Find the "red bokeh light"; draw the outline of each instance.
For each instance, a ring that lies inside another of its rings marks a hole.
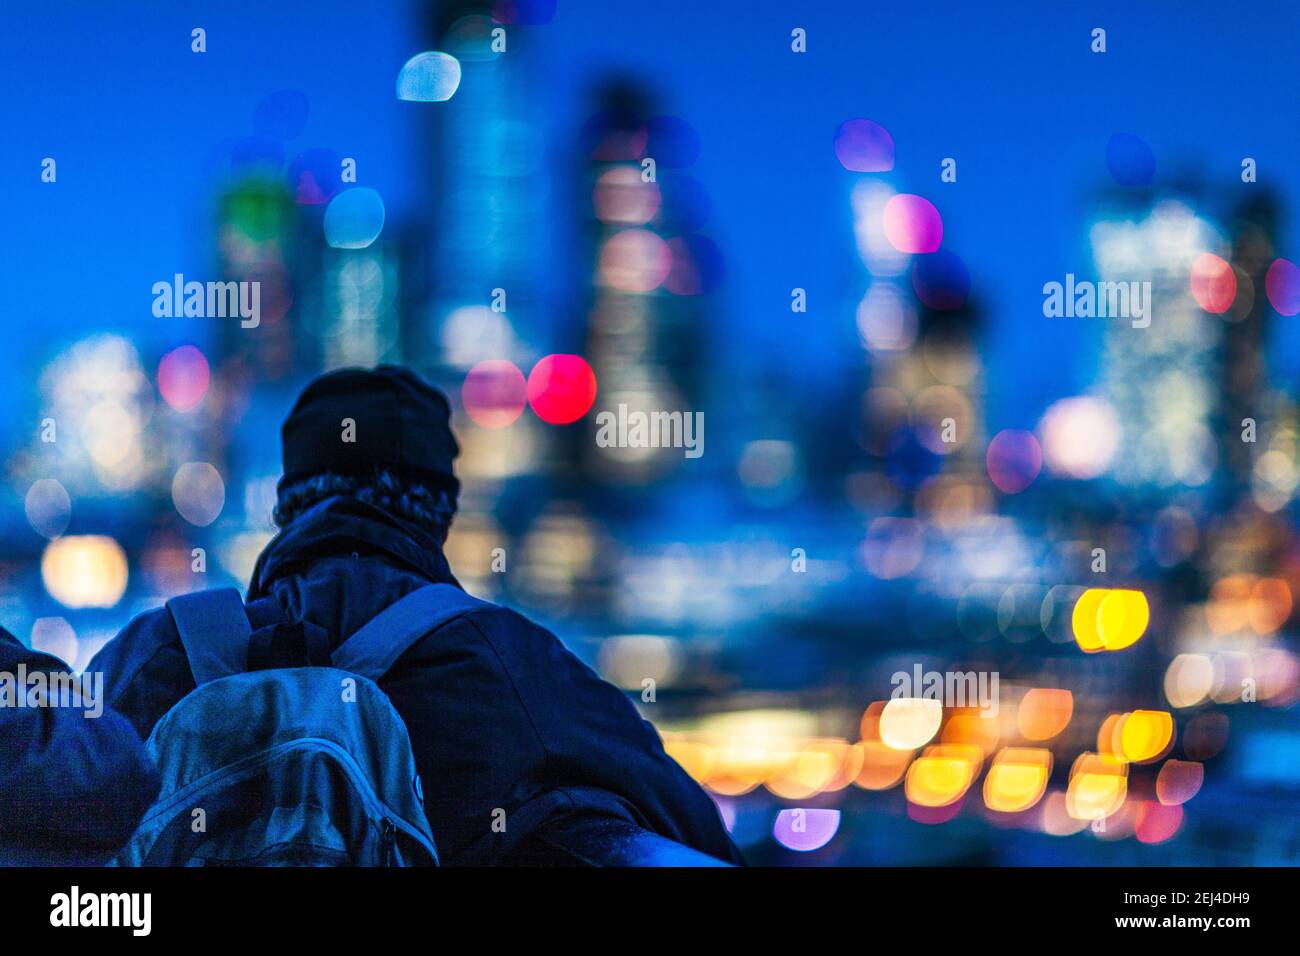
[[[527,399],[533,410],[540,418],[551,424],[567,424],[577,420],[587,413],[594,403],[597,392],[597,379],[591,367],[581,356],[570,354],[552,354],[544,357],[534,366],[527,380]]]

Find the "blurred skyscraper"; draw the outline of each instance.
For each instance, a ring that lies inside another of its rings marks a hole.
[[[1091,226],[1090,241],[1098,282],[1151,283],[1144,320],[1122,316],[1052,320],[1104,323],[1101,368],[1102,392],[1116,411],[1121,427],[1120,445],[1114,459],[1113,476],[1139,496],[1164,495],[1176,488],[1207,489],[1213,478],[1219,453],[1215,430],[1219,414],[1219,370],[1223,338],[1222,318],[1206,313],[1192,296],[1189,279],[1193,261],[1206,249],[1228,254],[1227,242],[1212,223],[1197,215],[1188,200],[1164,198],[1103,215]]]
[[[700,217],[699,205],[705,201],[694,183],[679,169],[680,131],[664,121],[656,121],[650,92],[633,83],[615,82],[604,85],[597,94],[596,108],[581,132],[583,195],[591,204],[578,212],[590,226],[592,260],[583,267],[582,283],[591,290],[584,349],[600,383],[596,409],[616,413],[624,405],[629,413],[680,412],[685,415],[704,410],[705,395],[702,378],[707,337],[700,325],[707,320],[700,299],[711,291],[721,264],[711,244],[687,231]],[[600,481],[632,486],[652,484],[684,459],[680,448],[600,447],[594,440],[596,426],[593,414],[582,437],[584,462],[590,476]]]

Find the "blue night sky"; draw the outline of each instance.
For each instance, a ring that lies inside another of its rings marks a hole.
[[[572,176],[571,146],[598,78],[626,74],[653,86],[659,108],[692,123],[704,146],[692,173],[710,190],[714,209],[705,231],[721,245],[728,272],[717,297],[714,335],[756,361],[800,370],[858,362],[852,310],[867,278],[854,253],[848,193],[856,177],[837,163],[831,138],[842,121],[863,116],[886,126],[898,146],[892,186],[928,196],[945,218],[945,245],[965,258],[986,311],[988,414],[991,427],[1030,427],[1052,399],[1087,388],[1094,376],[1100,325],[1081,320],[1044,329],[1042,283],[1091,268],[1085,248],[1088,202],[1108,184],[1105,143],[1116,131],[1137,134],[1154,149],[1158,172],[1193,171],[1226,203],[1251,188],[1272,187],[1284,206],[1278,254],[1300,260],[1294,166],[1300,149],[1294,94],[1294,38],[1300,34],[1300,6],[1264,3],[1251,19],[1209,2],[1049,4],[876,4],[696,2],[613,3],[561,1],[553,23],[527,28],[516,48],[535,80],[530,94],[557,178]],[[0,370],[13,413],[0,424],[0,454],[28,434],[38,370],[60,349],[95,329],[125,332],[152,362],[163,348],[211,334],[200,326],[152,317],[150,286],[176,272],[202,274],[212,263],[212,214],[222,143],[251,133],[255,107],[268,92],[292,88],[306,92],[313,111],[289,152],[322,145],[358,159],[361,183],[381,191],[392,219],[413,215],[425,200],[413,110],[438,107],[396,101],[393,82],[404,59],[424,47],[423,15],[415,4],[217,2],[143,5],[53,2],[6,5],[0,16],[0,59],[4,72],[0,173],[6,186],[0,232],[7,315]],[[1295,375],[1298,338],[1283,318],[1275,322],[1271,355],[1275,375]],[[792,316],[787,305],[793,285],[809,289],[810,312]],[[1261,187],[1239,183],[1243,156],[1258,160]],[[958,183],[940,184],[938,163],[946,155],[958,159]],[[788,33],[797,25],[808,30],[808,54],[791,54]],[[1092,55],[1088,35],[1098,25],[1108,32],[1108,53]],[[40,183],[40,160],[58,159],[58,185]],[[206,28],[209,53],[191,54],[189,30]],[[573,262],[555,262],[554,275],[582,277]]]

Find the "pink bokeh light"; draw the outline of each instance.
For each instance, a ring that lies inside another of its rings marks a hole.
[[[1197,256],[1192,265],[1190,275],[1191,292],[1199,306],[1207,312],[1214,314],[1222,314],[1231,307],[1236,297],[1237,283],[1235,274],[1230,264],[1220,257],[1212,253],[1204,252]]]
[[[1286,316],[1292,316],[1300,312],[1300,268],[1287,259],[1278,258],[1270,266],[1266,275],[1266,292],[1270,303],[1279,314]]]
[[[522,371],[509,360],[486,360],[475,365],[467,375],[461,390],[462,403],[468,416],[481,427],[492,429],[507,427],[518,418],[527,403],[527,384]]]
[[[895,146],[892,135],[882,126],[868,119],[854,119],[844,122],[837,128],[834,139],[834,147],[837,158],[846,170],[856,172],[885,172],[893,170],[895,163]]]
[[[809,808],[781,809],[775,820],[773,830],[774,839],[783,846],[797,852],[810,852],[824,847],[835,835],[840,825],[841,811],[833,809]]]
[[[913,254],[934,252],[939,249],[943,236],[943,226],[942,219],[936,207],[923,197],[913,194],[900,194],[895,196],[886,204],[883,215],[883,226],[886,237],[893,247],[900,252]]]
[[[1023,430],[1007,429],[998,433],[989,444],[986,455],[986,463],[990,480],[1000,490],[1009,494],[1019,493],[1029,487],[1038,476],[1042,465],[1042,453],[1040,445],[1032,433]]]
[[[166,354],[160,362],[158,370],[158,387],[163,398],[170,407],[181,412],[190,411],[200,403],[207,393],[210,383],[210,368],[205,356],[196,346],[186,345],[177,348]]]

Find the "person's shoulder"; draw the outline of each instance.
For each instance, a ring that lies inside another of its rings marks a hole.
[[[95,670],[112,671],[116,673],[136,669],[161,647],[179,640],[179,635],[171,615],[164,605],[142,611],[133,616],[123,629],[98,652],[89,667]]]
[[[566,650],[563,641],[550,630],[522,613],[502,604],[483,601],[480,605],[469,610],[456,619],[462,626],[473,627],[493,643],[522,648],[527,646],[535,651],[562,652]]]
[[[487,633],[514,633],[537,632],[549,635],[549,632],[522,614],[504,605],[479,599],[481,603],[465,612],[458,620],[471,623]]]
[[[134,634],[141,637],[154,636],[164,639],[178,639],[179,635],[171,614],[165,605],[144,610],[134,615],[120,633],[119,638]]]

